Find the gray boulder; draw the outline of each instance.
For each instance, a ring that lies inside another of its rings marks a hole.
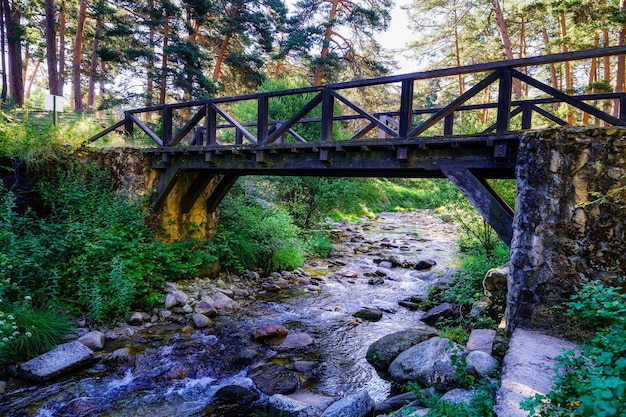
[[[25,379],[41,382],[50,380],[60,375],[67,373],[84,366],[93,360],[94,352],[90,349],[81,343],[76,341],[60,345],[48,352],[18,366],[17,372],[19,376]]]
[[[315,407],[306,403],[297,400],[281,394],[275,394],[270,397],[268,402],[269,412],[270,416],[291,417],[312,417],[319,416],[321,411]]]
[[[81,343],[93,351],[99,351],[104,348],[105,340],[105,334],[99,331],[92,331],[80,337],[77,341]]]
[[[369,413],[374,407],[375,403],[369,395],[367,391],[363,390],[348,396],[330,405],[324,412],[321,417],[361,417]]]
[[[165,309],[170,309],[176,306],[181,306],[185,305],[188,301],[188,295],[182,291],[177,289],[173,289],[166,295],[165,304]]]
[[[471,374],[479,376],[487,376],[491,374],[496,370],[499,365],[498,360],[494,358],[490,355],[484,352],[480,351],[471,351],[466,357],[466,371]]]
[[[202,314],[197,314],[197,313],[192,315],[192,320],[196,328],[204,328],[209,326],[212,322],[210,318]]]
[[[470,405],[475,391],[458,388],[456,388],[445,393],[440,399],[440,401],[444,401],[449,403]]]
[[[225,294],[221,292],[217,292],[211,295],[207,301],[217,309],[232,309],[234,306],[234,300]]]
[[[366,356],[367,361],[380,371],[386,371],[395,358],[402,352],[438,334],[438,332],[435,328],[425,325],[419,325],[402,331],[387,335],[383,337],[369,346]]]
[[[404,383],[412,381],[416,382],[421,386],[433,386],[437,391],[444,392],[456,387],[458,377],[455,375],[456,367],[452,362],[452,358],[455,354],[459,356],[463,354],[464,348],[448,339],[435,337],[418,344],[403,352],[391,363],[389,370],[392,380],[400,383]]]
[[[367,321],[379,321],[383,316],[383,311],[375,308],[368,307],[360,310],[354,313],[353,316],[357,318],[360,318]]]
[[[440,319],[445,318],[453,319],[458,316],[458,312],[454,306],[447,302],[439,305],[429,310],[422,316],[420,320],[428,324],[436,324]]]

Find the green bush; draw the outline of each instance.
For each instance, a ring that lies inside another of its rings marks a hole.
[[[565,352],[557,359],[558,363],[556,367],[557,377],[554,390],[545,395],[536,395],[523,404],[523,409],[529,411],[531,416],[553,416],[557,415],[607,417],[621,417],[625,416],[624,405],[626,401],[626,295],[621,293],[619,288],[606,286],[596,281],[588,284],[566,304],[568,313],[581,327],[592,326],[597,330],[596,335],[578,349]]]
[[[115,191],[110,174],[94,165],[83,165],[72,163],[61,167],[51,179],[39,182],[38,188],[43,209],[38,213],[31,211],[19,216],[14,210],[15,194],[0,188],[0,262],[1,272],[0,297],[12,303],[28,295],[42,305],[57,305],[76,315],[86,314],[92,322],[97,323],[114,319],[127,313],[132,306],[151,307],[159,300],[165,279],[174,280],[189,276],[199,268],[207,266],[216,259],[202,247],[202,242],[184,241],[169,245],[157,241],[145,222],[147,213],[143,213],[141,203]]]
[[[286,210],[280,206],[248,197],[239,189],[228,195],[222,203],[220,224],[212,244],[220,259],[221,265],[238,270],[247,269],[261,269],[267,272],[286,269],[295,269],[304,263],[305,247],[300,230],[293,222]]]

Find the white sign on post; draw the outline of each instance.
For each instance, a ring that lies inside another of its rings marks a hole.
[[[44,101],[45,110],[60,112],[63,112],[64,100],[64,96],[57,96],[46,93]]]

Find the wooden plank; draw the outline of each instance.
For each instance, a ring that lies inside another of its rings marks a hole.
[[[225,111],[216,105],[212,105],[216,112],[220,114],[221,116],[235,127],[237,132],[239,132],[247,138],[251,143],[256,144],[258,140],[246,129],[239,122],[233,118]]]
[[[169,166],[164,175],[159,182],[156,193],[151,197],[151,206],[155,212],[159,212],[163,206],[169,195],[171,191],[177,182],[179,178],[181,173],[181,169],[177,166]]]
[[[322,93],[322,111],[321,122],[320,140],[324,142],[333,141],[333,132],[334,110],[334,97],[331,90],[325,89]]]
[[[398,137],[398,132],[397,132],[390,128],[383,122],[382,122],[377,118],[370,114],[366,111],[339,94],[334,91],[330,91],[330,94],[338,99],[349,107],[351,108],[364,118],[373,123],[388,134],[393,137]]]
[[[156,143],[160,146],[163,146],[163,141],[149,128],[142,122],[133,115],[132,114],[128,114],[128,119],[131,120],[143,131]]]
[[[257,118],[257,135],[258,143],[262,144],[266,143],[268,139],[269,123],[269,98],[266,94],[262,94],[258,96],[257,109],[258,109]]]
[[[533,104],[532,109],[536,112],[550,120],[560,125],[560,126],[564,126],[568,125],[568,122],[558,117],[538,106],[534,105]]]
[[[269,144],[273,143],[277,138],[285,134],[293,125],[299,121],[306,115],[322,101],[322,95],[321,93],[317,95],[302,108],[297,112],[288,120],[271,134],[266,142]]]
[[[448,179],[452,182],[479,213],[492,227],[503,241],[510,246],[513,235],[513,211],[487,182],[473,174],[469,169],[465,169],[442,167],[442,171]]]
[[[615,126],[626,126],[626,120],[621,120],[609,114],[604,112],[597,108],[581,101],[573,97],[535,79],[515,70],[510,70],[512,75],[516,78],[559,99],[592,115],[602,120]]]
[[[512,80],[511,71],[507,68],[498,69],[499,77],[498,106],[496,128],[496,133],[503,133],[509,130],[511,116],[510,112],[512,97]]]
[[[167,106],[162,109],[162,138],[163,146],[169,146],[172,140],[173,126],[173,111],[172,107]]]
[[[417,136],[448,115],[453,112],[465,102],[493,83],[499,76],[498,72],[493,72],[459,97],[451,102],[449,105],[443,108],[433,115],[427,120],[408,133],[408,137],[413,137]]]
[[[191,184],[188,189],[183,196],[180,203],[180,207],[181,213],[185,214],[189,213],[192,208],[198,199],[205,190],[210,183],[216,176],[215,174],[205,172],[201,171]]]
[[[178,144],[184,137],[186,135],[195,127],[206,114],[206,109],[202,108],[187,122],[185,126],[178,131],[172,140],[169,146],[174,146]]]
[[[207,212],[210,213],[214,212],[216,210],[220,203],[228,192],[236,182],[239,176],[236,175],[229,174],[221,176],[217,185],[207,200]]]
[[[87,143],[92,143],[106,135],[111,132],[117,129],[126,124],[126,118],[95,135],[88,139]]]

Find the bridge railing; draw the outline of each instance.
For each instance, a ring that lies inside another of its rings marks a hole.
[[[511,60],[364,80],[287,90],[210,99],[129,110],[124,113],[124,119],[89,139],[90,143],[117,129],[123,129],[126,134],[132,134],[138,128],[159,147],[168,148],[183,146],[209,149],[282,147],[337,142],[357,144],[361,142],[391,141],[395,143],[436,136],[442,137],[471,136],[494,140],[508,132],[535,128],[538,114],[544,126],[548,123],[560,125],[575,124],[574,109],[580,114],[578,124],[588,124],[591,116],[595,123],[626,127],[626,92],[571,95],[554,88],[531,75],[538,72],[528,69],[550,64],[626,54],[626,45],[529,58]],[[448,77],[470,77],[478,79],[473,86],[460,94],[445,106],[416,108],[417,94],[416,83],[422,81],[430,82]],[[271,118],[273,102],[292,96],[304,102],[289,118]],[[374,111],[365,108],[363,96],[372,88],[385,95],[396,101]],[[455,118],[463,117],[472,112],[481,112],[481,123],[471,131],[455,129]],[[532,87],[534,94],[514,100],[513,90],[523,85],[529,92]],[[237,107],[247,102],[248,116],[241,119]],[[612,106],[618,110],[616,118],[606,110]],[[557,108],[563,104],[570,106],[565,113]],[[492,93],[497,82],[494,101]],[[596,103],[603,103],[602,109]]]

